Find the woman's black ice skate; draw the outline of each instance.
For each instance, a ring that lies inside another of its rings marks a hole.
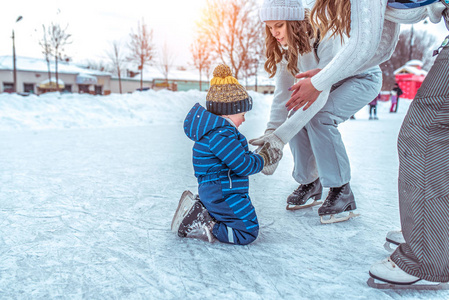
[[[326,224],[346,221],[354,217],[359,216],[359,214],[354,214],[352,211],[356,209],[356,205],[355,201],[354,196],[350,187],[349,183],[348,183],[340,187],[334,188],[330,188],[328,195],[322,206],[319,208],[318,213],[321,219],[321,223]],[[336,217],[335,215],[349,211],[348,215],[340,217]],[[323,218],[327,216],[330,216],[330,218]]]
[[[319,178],[311,183],[307,184],[301,184],[287,199],[287,205],[286,210],[296,210],[303,209],[317,205],[321,204],[323,201],[316,201],[321,199],[322,195],[322,191],[323,187],[322,186]],[[309,199],[313,199],[313,203],[306,204]]]

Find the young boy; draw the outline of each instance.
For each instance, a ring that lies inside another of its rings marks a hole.
[[[252,100],[245,90],[231,74],[230,68],[225,65],[220,65],[215,68],[206,100],[207,110],[199,104],[195,104],[186,117],[184,124],[184,130],[187,136],[195,142],[193,149],[193,167],[199,184],[198,191],[199,195],[195,196],[189,191],[185,191],[181,197],[178,207],[173,219],[171,229],[181,237],[193,237],[206,239],[211,242],[217,239],[221,242],[242,245],[249,244],[257,238],[259,229],[257,217],[248,193],[249,182],[248,176],[259,172],[265,167],[273,163],[281,155],[279,151],[271,150],[268,144],[261,148],[257,154],[249,151],[246,138],[238,131],[238,127],[245,121],[245,113],[252,109]]]

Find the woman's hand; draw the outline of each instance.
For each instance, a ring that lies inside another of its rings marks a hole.
[[[313,69],[306,72],[300,73],[295,76],[297,78],[304,78],[290,88],[289,90],[293,91],[290,99],[286,104],[286,106],[289,111],[292,109],[295,111],[304,106],[303,110],[308,109],[314,102],[318,97],[321,92],[316,89],[311,82],[311,77],[317,74],[322,69]]]

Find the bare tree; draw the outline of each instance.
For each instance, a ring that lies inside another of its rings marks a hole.
[[[119,88],[120,94],[122,94],[122,90],[121,75],[122,71],[124,68],[124,64],[126,60],[122,50],[121,47],[121,43],[117,41],[113,41],[115,42],[112,42],[112,51],[107,53],[113,67],[113,73],[114,73],[118,76],[119,82]]]
[[[257,13],[258,3],[254,0],[208,0],[205,8],[202,13],[202,20],[197,24],[199,33],[209,41],[211,49],[217,59],[229,65],[233,71],[236,78],[239,78],[239,73],[244,66],[248,64],[247,60],[250,59],[254,52],[253,48],[255,44],[263,43],[263,39],[260,38],[260,32],[263,28],[260,23]]]
[[[248,85],[248,79],[254,76],[256,80],[255,85],[255,89],[257,92],[257,74],[260,66],[260,62],[264,56],[264,26],[257,25],[256,30],[250,33],[252,36],[243,40],[247,43],[252,43],[244,45],[246,50],[247,48],[248,53],[243,61],[242,68],[242,72],[244,77],[246,81],[246,85]]]
[[[69,41],[71,35],[66,32],[68,27],[68,25],[63,29],[59,24],[51,23],[51,25],[48,29],[48,33],[50,37],[50,43],[55,61],[56,86],[56,88],[59,92],[58,68],[58,62],[67,59],[63,57],[64,47],[72,42]]]
[[[149,30],[142,19],[142,23],[138,22],[137,32],[135,33],[132,31],[130,35],[131,41],[129,46],[131,51],[131,55],[128,60],[137,64],[141,74],[140,87],[142,91],[143,87],[143,74],[144,66],[150,63],[154,58],[154,45],[152,44],[153,32],[152,30]]]
[[[383,73],[383,83],[382,90],[390,90],[393,86],[395,82],[394,71],[406,64],[409,60],[414,59],[422,61],[424,70],[429,70],[435,59],[432,55],[434,50],[438,47],[437,37],[422,30],[413,30],[413,35],[411,30],[403,30],[400,34],[399,40],[394,52],[390,59],[380,65]]]
[[[87,59],[83,64],[84,67],[88,69],[96,70],[104,72],[103,71],[109,72],[112,71],[111,68],[105,61],[101,60],[93,60]]]
[[[164,45],[161,50],[160,59],[158,66],[159,70],[160,70],[164,77],[166,85],[168,82],[168,76],[170,71],[173,66],[174,59],[174,55],[173,54],[169,49],[166,42],[165,41]]]
[[[42,48],[42,54],[44,54],[45,59],[47,63],[47,67],[49,84],[51,85],[51,74],[50,61],[52,54],[52,49],[50,44],[47,38],[47,32],[45,26],[46,25],[42,25],[43,29],[43,37],[39,42],[39,44]]]
[[[202,91],[202,76],[203,72],[206,72],[206,76],[211,66],[210,51],[208,48],[208,43],[204,43],[205,39],[201,38],[197,38],[192,44],[190,48],[193,60],[193,66],[199,70],[199,90]]]

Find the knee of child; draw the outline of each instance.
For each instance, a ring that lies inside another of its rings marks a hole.
[[[259,234],[259,227],[257,223],[257,227],[252,228],[250,231],[241,231],[240,233],[239,244],[242,245],[246,245],[251,243],[255,241],[257,238]]]

